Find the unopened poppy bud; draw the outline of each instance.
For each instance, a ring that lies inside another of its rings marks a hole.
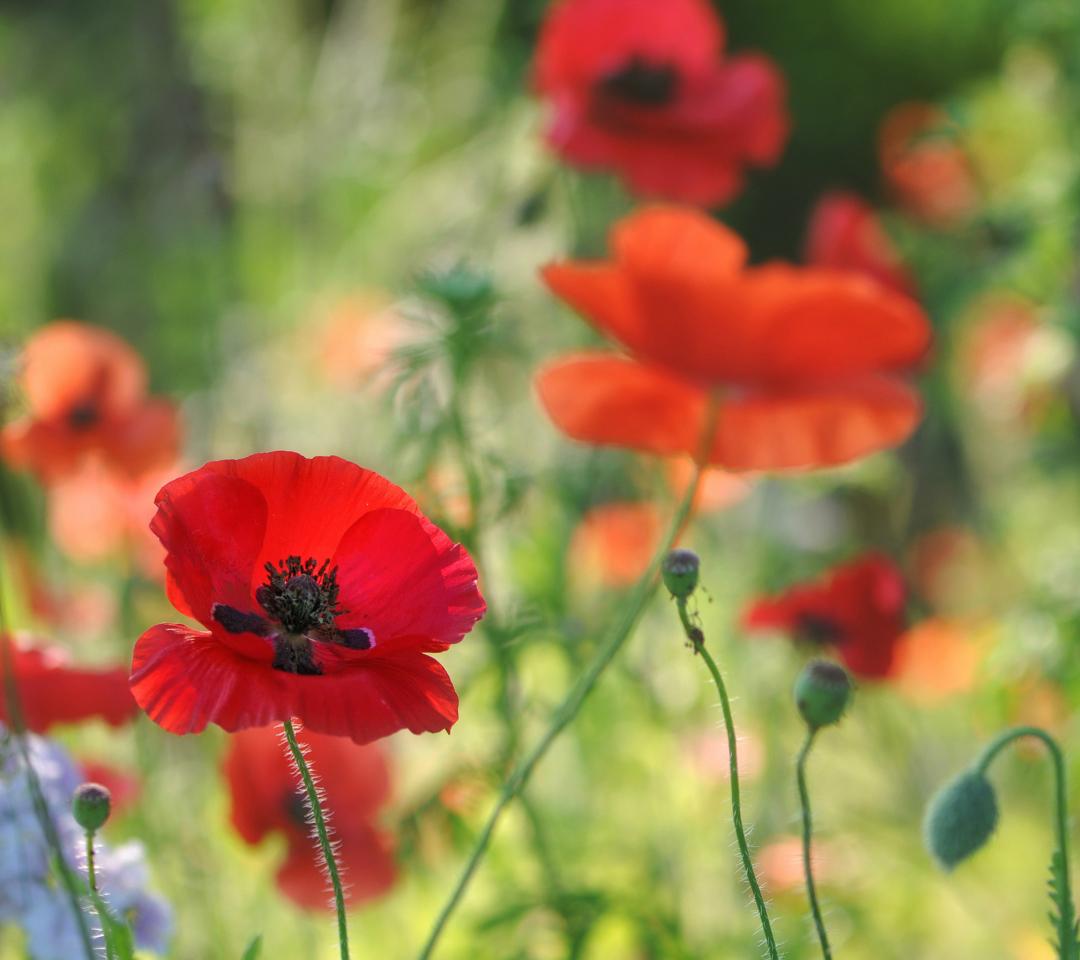
[[[997,803],[993,787],[982,773],[968,770],[943,786],[928,805],[923,824],[924,845],[944,869],[950,870],[984,845],[995,829],[998,817]]]
[[[72,807],[75,820],[86,831],[92,833],[97,831],[108,819],[111,806],[111,792],[105,787],[96,783],[85,783],[78,787],[73,794]]]
[[[837,723],[843,714],[850,700],[852,685],[846,670],[834,662],[819,659],[812,661],[806,665],[796,681],[794,695],[799,712],[810,727],[815,729]]]
[[[698,555],[693,551],[685,549],[673,549],[668,552],[662,564],[662,575],[664,584],[672,595],[677,598],[688,598],[694,591],[698,583],[700,562]]]

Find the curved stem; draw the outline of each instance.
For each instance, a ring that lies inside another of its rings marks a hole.
[[[777,949],[766,906],[757,878],[745,833],[742,817],[737,754],[737,739],[728,695],[719,669],[704,645],[704,639],[700,629],[693,623],[687,610],[686,598],[679,597],[677,601],[678,612],[688,637],[694,645],[695,652],[701,655],[715,682],[720,698],[728,740],[732,817],[743,868],[757,908],[770,960],[779,960]]]
[[[1066,782],[1066,774],[1064,757],[1059,746],[1052,736],[1040,727],[1024,726],[1005,731],[988,744],[976,762],[973,769],[977,774],[984,776],[990,764],[999,752],[1010,743],[1024,736],[1034,737],[1042,741],[1048,749],[1052,760],[1055,778],[1055,827],[1057,846],[1054,860],[1060,862],[1060,890],[1052,891],[1052,896],[1059,908],[1059,938],[1058,949],[1061,960],[1076,960],[1077,954],[1075,907],[1072,899],[1069,863]]]
[[[550,725],[536,745],[518,764],[504,783],[491,814],[477,838],[469,858],[455,887],[440,913],[417,960],[429,960],[440,936],[485,852],[503,810],[525,785],[534,768],[556,738],[573,720],[601,675],[633,630],[646,603],[657,587],[659,568],[688,515],[700,481],[701,470],[698,466],[664,539],[645,574],[635,586],[622,608],[623,612],[602,641],[587,669],[554,713]]]
[[[319,841],[332,883],[335,900],[341,960],[349,960],[348,936],[343,891],[319,796],[309,768],[297,741],[291,720],[286,720],[283,725],[289,749],[302,778],[314,819]]]
[[[811,862],[811,848],[812,822],[809,795],[805,773],[805,764],[817,730],[811,727],[804,745],[798,756],[796,767],[802,817],[802,851],[807,893],[824,960],[831,960],[832,956],[824,922],[817,897]]]

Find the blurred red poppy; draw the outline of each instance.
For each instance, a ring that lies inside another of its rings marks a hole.
[[[101,719],[113,726],[120,726],[133,718],[138,712],[138,707],[128,687],[128,673],[123,667],[101,669],[73,667],[65,652],[60,648],[40,640],[16,637],[10,645],[23,719],[26,728],[36,733],[44,733],[57,723],[74,723],[95,718]],[[0,721],[10,722],[6,688],[0,683]],[[0,679],[4,671],[0,663]]]
[[[892,667],[896,645],[905,629],[906,589],[900,569],[887,557],[877,553],[868,553],[848,563],[836,567],[823,578],[813,582],[796,584],[780,595],[756,601],[744,615],[744,626],[751,630],[774,630],[787,633],[797,640],[833,648],[850,671],[860,678],[879,679],[885,677]]]
[[[134,476],[177,459],[179,444],[177,407],[169,400],[146,397],[147,373],[141,358],[123,339],[103,328],[63,319],[42,327],[28,340],[22,358],[22,376],[31,415],[7,425],[0,434],[0,453],[13,469],[32,469],[45,484],[74,472],[87,454],[97,450],[112,467]]]
[[[584,514],[572,535],[568,550],[567,562],[572,578],[588,585],[598,584],[609,587],[620,587],[632,584],[646,571],[663,535],[663,519],[658,508],[650,502],[613,502],[591,508]]]
[[[943,109],[931,103],[914,101],[901,104],[891,110],[881,122],[878,137],[878,148],[881,167],[886,184],[899,207],[910,216],[933,227],[948,228],[960,225],[976,213],[980,200],[976,179],[967,155],[960,142],[960,131]]]
[[[287,856],[277,875],[278,886],[285,895],[307,910],[333,910],[327,879],[308,821],[307,799],[285,747],[280,725],[243,730],[233,736],[222,766],[231,793],[231,821],[246,842],[255,845],[272,832],[283,833],[287,842]],[[384,755],[378,745],[359,745],[347,739],[301,730],[298,735],[325,798],[324,811],[328,811],[347,903],[354,905],[386,893],[397,878],[391,836],[375,826],[375,818],[390,796],[390,775]]]
[[[457,719],[457,695],[443,668],[425,653],[444,651],[468,632],[486,609],[477,587],[477,572],[467,553],[420,513],[413,500],[379,475],[336,457],[304,458],[294,453],[276,452],[211,463],[166,485],[157,496],[158,511],[151,526],[167,550],[167,592],[176,609],[206,626],[207,633],[178,624],[160,624],[147,631],[135,645],[131,683],[136,699],[152,719],[173,734],[199,732],[211,721],[230,731],[296,717],[312,730],[368,742],[406,727],[415,733],[448,729]]]
[[[723,60],[724,27],[712,6],[705,0],[562,0],[552,5],[540,32],[533,76],[535,88],[550,103],[552,118],[547,131],[548,142],[566,161],[585,168],[615,170],[634,193],[649,197],[712,205],[729,202],[742,187],[745,166],[772,166],[779,158],[788,133],[784,79],[775,64],[765,56],[749,53]]]
[[[536,382],[541,401],[558,427],[577,440],[635,448],[656,454],[701,454],[709,394],[721,398],[718,423],[705,452],[705,462],[737,471],[816,467],[843,463],[905,440],[921,417],[921,402],[902,374],[929,349],[930,324],[917,303],[855,273],[777,263],[747,268],[747,249],[738,235],[699,212],[658,206],[638,212],[617,223],[610,236],[615,261],[556,263],[543,270],[548,287],[631,351],[633,360],[599,350],[557,359],[539,371]]]
[[[856,194],[845,191],[833,191],[823,195],[815,206],[811,215],[804,248],[804,260],[807,264],[863,273],[884,286],[909,296],[914,295],[914,282],[873,208]]]

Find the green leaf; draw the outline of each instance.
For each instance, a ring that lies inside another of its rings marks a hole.
[[[241,960],[257,960],[261,952],[262,938],[261,934],[254,938],[243,953]]]
[[[1050,912],[1049,917],[1055,929],[1055,938],[1053,944],[1060,960],[1080,960],[1080,935],[1074,906],[1068,892],[1067,866],[1060,850],[1056,850],[1052,858],[1049,885],[1051,899],[1055,909]]]

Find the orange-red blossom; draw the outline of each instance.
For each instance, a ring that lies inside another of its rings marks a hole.
[[[855,273],[776,262],[748,268],[746,246],[737,234],[698,211],[651,206],[616,223],[610,235],[611,261],[570,261],[548,265],[541,274],[551,289],[630,353],[593,350],[555,359],[540,370],[536,382],[540,398],[558,428],[580,441],[629,447],[660,455],[705,453],[706,462],[735,470],[810,468],[840,464],[905,440],[921,418],[921,400],[904,375],[927,352],[932,334],[925,314],[913,300]],[[719,398],[719,413],[713,435],[703,444],[709,395]]]

